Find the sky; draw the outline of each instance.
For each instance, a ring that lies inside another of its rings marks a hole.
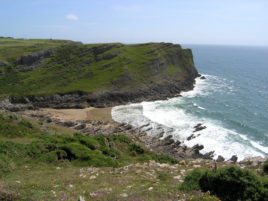
[[[239,45],[268,46],[268,0],[0,0],[0,36],[7,36],[19,38],[42,38],[65,39],[80,41],[87,43],[114,42],[131,43],[154,42],[169,42],[185,44],[204,44],[227,45]]]

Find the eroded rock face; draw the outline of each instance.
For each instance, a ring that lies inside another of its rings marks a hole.
[[[43,59],[48,58],[51,56],[52,56],[52,50],[45,50],[43,51],[42,51],[27,55],[21,57],[17,59],[16,64],[17,66],[17,70],[22,71],[32,70],[33,69],[38,66]]]
[[[194,76],[189,78],[190,79],[183,82],[169,81],[161,84],[155,85],[139,90],[120,92],[122,91],[114,91],[98,92],[89,94],[81,92],[76,92],[65,94],[57,94],[49,96],[24,96],[26,97],[11,96],[9,99],[11,104],[14,104],[14,108],[18,104],[29,104],[33,107],[38,107],[43,108],[47,107],[52,108],[83,108],[92,106],[95,107],[109,107],[129,103],[158,100],[165,99],[173,96],[179,93],[193,88],[194,78]],[[1,107],[1,101],[0,104]]]

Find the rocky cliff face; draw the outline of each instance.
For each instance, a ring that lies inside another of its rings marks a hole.
[[[32,70],[37,67],[41,62],[43,59],[48,58],[53,54],[52,50],[45,50],[31,54],[23,56],[17,59],[16,64],[16,70],[21,71],[27,71]]]
[[[89,69],[93,69],[95,65],[101,64],[101,73],[97,75],[97,72],[92,70],[88,74],[88,80],[93,79],[97,76],[105,80],[107,76],[105,73],[111,74],[119,70],[122,72],[112,78],[108,87],[100,87],[91,92],[84,91],[79,89],[68,92],[62,92],[59,90],[51,95],[10,95],[8,99],[1,103],[0,107],[12,110],[19,110],[27,108],[45,107],[58,108],[82,108],[91,106],[98,107],[108,107],[133,102],[137,102],[164,99],[178,95],[182,91],[191,90],[198,74],[194,64],[192,52],[188,49],[183,49],[178,45],[162,43],[158,44],[146,44],[127,46],[120,44],[105,44],[95,47],[86,48],[80,47],[76,51],[72,50],[71,56],[68,52],[64,55],[60,55],[57,60],[53,57],[51,51],[40,52],[18,59],[19,66],[24,66],[42,68],[37,65],[41,59],[51,57],[52,61],[56,61],[55,67],[64,59],[68,58],[67,62],[73,63],[73,57],[77,61],[84,63],[84,61],[91,60],[85,65],[89,65]],[[145,50],[147,51],[145,55],[138,52]],[[83,72],[78,72],[78,78]],[[61,70],[64,77],[64,69]],[[66,66],[66,73],[69,70]],[[57,78],[53,81],[57,82]]]

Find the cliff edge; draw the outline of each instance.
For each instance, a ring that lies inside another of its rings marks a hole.
[[[12,55],[14,50],[8,47],[8,42],[5,48],[9,54],[2,55],[0,54],[1,62],[6,64],[1,70],[0,79],[0,97],[5,100],[1,102],[1,107],[10,108],[15,110],[23,106],[28,108],[41,107],[64,108],[81,108],[90,106],[101,107],[113,106],[130,102],[138,102],[146,100],[152,100],[163,99],[176,95],[185,90],[191,90],[198,73],[194,65],[193,56],[190,49],[184,49],[179,45],[168,43],[151,43],[130,45],[126,45],[118,43],[108,44],[85,44],[68,41],[49,41],[49,46],[42,40],[42,49],[40,46],[40,41],[33,42],[29,45],[24,41],[29,51],[22,51],[12,58],[5,58],[5,55]],[[32,45],[39,48],[28,48]],[[12,39],[16,41],[20,40]]]

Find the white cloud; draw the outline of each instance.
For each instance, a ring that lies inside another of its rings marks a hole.
[[[68,14],[66,17],[66,19],[71,21],[75,21],[79,20],[79,17],[77,15],[73,14]]]

